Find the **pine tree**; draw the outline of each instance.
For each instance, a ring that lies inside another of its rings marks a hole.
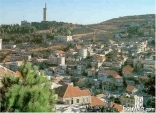
[[[30,63],[25,63],[19,69],[22,75],[22,79],[19,79],[19,77],[12,76],[7,75],[3,77],[2,82],[3,86],[1,90],[1,111],[8,112],[54,112],[56,98],[53,90],[50,90],[50,84],[49,80],[45,77],[43,72],[39,72],[37,66],[32,66],[32,64]]]

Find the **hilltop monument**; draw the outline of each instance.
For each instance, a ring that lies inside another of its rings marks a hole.
[[[46,12],[47,8],[46,7],[46,2],[45,4],[45,8],[43,8],[43,21],[46,21]]]

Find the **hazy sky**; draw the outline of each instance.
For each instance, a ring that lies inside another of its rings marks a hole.
[[[24,19],[30,22],[34,22],[35,21],[39,22],[43,20],[43,8],[46,2],[47,4],[47,20],[50,21],[61,21],[74,23],[85,24],[98,23],[112,18],[116,18],[120,16],[134,15],[147,14],[154,14],[155,12],[155,0],[0,0],[0,24],[8,24],[19,23]]]

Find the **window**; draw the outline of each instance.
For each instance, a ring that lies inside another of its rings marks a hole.
[[[83,98],[83,102],[85,102],[85,98]]]
[[[71,101],[71,104],[73,104],[73,98]]]
[[[86,98],[87,103],[88,102],[88,98]]]
[[[77,99],[77,103],[79,103],[79,99]]]

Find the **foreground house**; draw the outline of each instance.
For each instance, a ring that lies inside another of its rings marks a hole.
[[[122,113],[124,110],[122,105],[121,105],[113,102],[112,101],[110,106],[117,109],[119,113]]]
[[[5,75],[13,76],[18,77],[21,79],[22,79],[22,76],[20,72],[18,71],[14,72],[5,67],[4,67],[0,65],[0,87],[2,87],[3,86],[1,81]]]
[[[73,104],[88,104],[88,106],[91,102],[91,95],[89,90],[82,90],[78,88],[80,87],[74,87],[70,85],[66,85],[59,87],[55,89],[55,92],[58,96],[58,101],[66,102],[64,103],[69,105]]]
[[[74,87],[70,85],[65,85],[57,88],[55,88],[55,92],[58,96],[58,101],[64,102],[65,104],[70,105],[76,104],[77,105],[81,105],[96,106],[105,106],[106,104],[106,103],[94,96],[91,96],[91,94],[89,90],[82,90],[78,88],[80,87]]]

